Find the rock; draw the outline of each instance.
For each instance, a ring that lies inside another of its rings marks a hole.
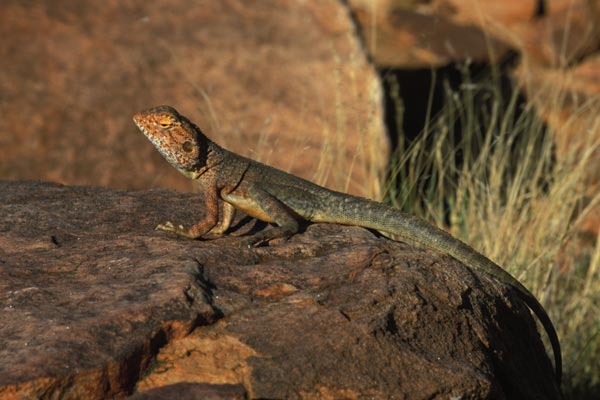
[[[550,1],[532,0],[509,0],[501,2],[490,0],[439,0],[443,3],[451,3],[456,13],[456,18],[479,27],[489,35],[508,44],[519,53],[526,62],[545,67],[563,67],[594,53],[600,44],[600,28],[597,23],[600,12],[596,1],[584,0],[554,0]]]
[[[235,398],[245,394],[250,398],[459,398],[498,399],[560,398],[553,380],[553,371],[530,313],[508,288],[484,274],[473,271],[449,257],[385,239],[361,228],[326,224],[308,225],[303,233],[256,248],[239,248],[240,236],[265,227],[240,215],[231,235],[211,241],[190,241],[152,230],[158,222],[190,223],[202,215],[200,196],[164,191],[122,192],[94,187],[68,187],[50,183],[0,181],[0,332],[0,398],[108,398],[136,394],[137,398],[189,398],[199,392],[211,398]]]
[[[573,156],[573,152],[581,154],[587,149],[594,148],[600,140],[599,116],[600,112],[600,82],[598,78],[600,71],[600,54],[587,59],[572,67],[565,69],[553,68],[524,64],[515,72],[515,76],[547,124],[552,128],[553,140],[556,145],[556,154],[558,158],[566,161]],[[600,180],[600,148],[596,156],[591,157],[599,161],[590,165],[590,179]]]
[[[434,3],[437,9],[452,16],[456,20],[464,24],[473,24],[480,27],[488,32],[495,31],[500,32],[501,30],[508,29],[530,23],[538,17],[542,10],[540,10],[540,3],[546,0],[505,0],[500,2],[495,0],[435,0]]]
[[[462,62],[468,59],[478,62],[495,62],[502,59],[511,48],[531,62],[540,65],[563,66],[595,52],[600,42],[600,29],[597,23],[600,11],[595,1],[585,0],[554,0],[550,1],[532,0],[437,0],[429,2],[379,0],[371,3],[361,0],[349,0],[363,29],[367,46],[380,66],[392,66],[405,68],[441,66],[454,62]]]
[[[463,62],[468,59],[477,62],[494,62],[505,56],[510,47],[498,39],[490,36],[482,29],[471,22],[456,18],[454,5],[441,2],[399,1],[379,0],[375,1],[355,0],[348,1],[361,28],[365,44],[378,67],[403,69],[428,68],[444,66],[448,64]]]
[[[138,393],[128,398],[131,400],[168,400],[172,399],[183,400],[195,400],[199,399],[206,400],[243,400],[247,399],[245,389],[240,385],[216,385],[189,383],[177,383],[177,384],[165,386],[149,390],[142,393]]]
[[[37,1],[4,0],[0,17],[0,57],[8,61],[0,71],[0,155],[0,177],[6,179],[43,179],[72,184],[92,184],[132,189],[156,186],[188,190],[191,183],[170,168],[132,124],[133,113],[160,104],[170,104],[195,121],[213,140],[235,151],[337,189],[378,198],[381,194],[380,183],[390,150],[383,123],[380,82],[372,65],[367,61],[346,6],[335,0],[232,2],[216,0],[192,4],[184,0],[149,2],[138,0],[124,2]]]
[[[565,67],[595,53],[600,45],[600,27],[598,23],[600,12],[597,1],[593,0],[554,0],[546,1],[548,5],[544,16],[521,28],[517,33],[520,38],[521,50],[526,61],[533,64],[550,67]]]
[[[581,184],[585,188],[582,209],[590,205],[592,209],[578,218],[577,230],[587,236],[597,237],[600,229],[600,205],[596,199],[600,190],[600,79],[600,55],[594,55],[569,68],[555,68],[523,62],[514,73],[515,79],[524,89],[529,99],[545,122],[550,128],[555,154],[561,165],[572,165],[574,170],[581,169]],[[595,245],[595,239],[583,247],[592,250]],[[577,167],[582,159],[586,159],[585,168]]]

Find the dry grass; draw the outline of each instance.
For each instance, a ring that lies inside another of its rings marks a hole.
[[[473,83],[467,77],[459,91],[447,90],[447,101],[440,114],[430,117],[423,135],[405,149],[401,142],[388,186],[388,198],[395,206],[422,216],[449,231],[503,266],[531,290],[546,308],[557,329],[562,344],[566,376],[564,390],[569,398],[597,398],[600,386],[600,255],[600,238],[581,239],[577,226],[591,208],[600,206],[600,193],[591,199],[584,178],[598,143],[588,143],[581,152],[559,159],[555,158],[552,140],[553,134],[542,124],[531,106],[521,107],[517,92],[505,95],[492,77],[489,82]]]

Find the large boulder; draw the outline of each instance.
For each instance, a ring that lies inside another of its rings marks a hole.
[[[170,104],[195,121],[215,141],[230,149],[336,189],[377,198],[382,195],[381,182],[390,149],[383,124],[380,83],[375,70],[366,58],[347,7],[337,0],[271,0],[258,2],[173,0],[169,1],[85,2],[74,0],[29,2],[5,0],[0,15],[0,56],[4,61],[0,73],[0,179],[44,179],[71,184],[90,184],[124,188],[166,187],[189,191],[190,183],[168,167],[130,121],[135,112],[161,104]]]
[[[376,235],[366,229],[329,224],[308,225],[303,233],[256,248],[241,248],[241,237],[265,227],[240,215],[231,234],[217,240],[187,240],[152,230],[156,224],[168,220],[189,225],[202,215],[200,198],[168,191],[122,192],[94,187],[70,187],[47,183],[0,181],[0,398],[105,398],[136,394],[137,398],[193,398],[195,392],[210,398],[438,398],[516,399],[559,398],[551,366],[530,313],[507,286],[440,253],[421,250]]]

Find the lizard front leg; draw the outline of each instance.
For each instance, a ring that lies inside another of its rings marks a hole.
[[[235,215],[235,207],[231,204],[222,200],[217,203],[222,207],[220,207],[219,218],[220,220],[218,224],[211,229],[208,233],[218,235],[225,233],[229,227]]]
[[[216,188],[212,188],[204,191],[205,197],[205,214],[202,219],[187,230],[182,225],[176,226],[172,222],[167,222],[156,227],[157,230],[176,233],[178,235],[193,239],[197,239],[213,229],[217,224],[219,217],[219,201]],[[230,219],[227,223],[226,221],[227,228],[232,217],[231,214]]]

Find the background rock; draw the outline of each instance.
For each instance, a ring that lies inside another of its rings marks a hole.
[[[168,103],[196,122],[215,141],[235,151],[336,189],[379,198],[381,194],[380,184],[389,149],[383,125],[380,82],[362,50],[347,8],[335,0],[241,2],[237,1],[204,1],[193,4],[180,0],[165,2],[128,1],[84,2],[72,0],[29,2],[6,0],[0,14],[0,57],[7,61],[0,69],[0,166],[1,179],[45,179],[72,184],[97,184],[122,188],[170,187],[189,191],[190,183],[167,165],[134,126],[130,117],[139,110]]]
[[[349,0],[349,4],[361,28],[366,46],[374,61],[378,67],[407,69],[440,67],[455,62],[461,62],[468,59],[478,62],[495,61],[505,56],[509,47],[497,39],[487,34],[485,30],[468,21],[455,18],[456,4],[432,1],[427,2],[379,0],[375,1],[357,0]]]
[[[362,228],[322,224],[309,225],[304,233],[257,248],[239,248],[240,236],[263,228],[241,218],[234,235],[211,241],[190,241],[152,230],[166,219],[187,224],[202,215],[197,196],[158,191],[127,193],[91,187],[65,187],[54,184],[0,181],[0,339],[0,397],[99,398],[139,393],[138,398],[160,398],[167,393],[209,393],[214,399],[246,392],[249,398],[449,398],[558,398],[551,365],[529,312],[503,285],[440,254],[419,250],[382,238]],[[181,382],[202,384],[182,387]]]

